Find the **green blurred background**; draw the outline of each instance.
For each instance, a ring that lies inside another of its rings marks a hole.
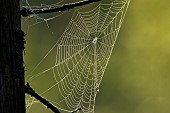
[[[100,91],[97,96],[96,100],[95,113],[170,113],[170,75],[169,77],[170,69],[170,12],[170,0],[131,0],[127,13],[122,26],[115,46],[111,57],[104,75],[102,82],[100,86]],[[26,69],[28,70],[26,73],[26,78],[27,80],[27,75],[40,60],[45,54],[53,46],[56,41],[56,37],[60,37],[67,25],[69,21],[73,11],[71,10],[63,15],[53,20],[48,22],[49,29],[45,23],[38,24],[28,28],[27,26],[36,22],[33,20],[28,22],[24,22],[25,20],[23,17],[23,23],[22,28],[28,32],[26,39],[27,42],[25,52],[26,50],[25,61]],[[40,104],[33,106],[29,113],[52,113],[48,110]],[[43,0],[35,2],[39,5]],[[76,0],[70,0],[69,2],[73,2]],[[34,87],[37,84],[33,84]]]

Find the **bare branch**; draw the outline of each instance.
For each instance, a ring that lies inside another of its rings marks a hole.
[[[46,106],[48,107],[46,108],[48,108],[54,112],[55,113],[60,113],[58,109],[53,105],[45,99],[39,95],[32,89],[28,83],[25,85],[25,93],[30,94],[28,95],[32,96],[38,100],[43,104]]]
[[[56,12],[64,11],[75,8],[76,7],[81,6],[95,2],[101,1],[99,0],[84,0],[83,1],[67,4],[66,4],[60,7],[52,8],[46,9],[48,8],[44,9],[37,9],[23,8],[20,12],[23,17],[24,17],[34,14],[42,14]]]

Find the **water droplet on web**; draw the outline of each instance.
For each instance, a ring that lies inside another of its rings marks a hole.
[[[97,39],[99,38],[95,37],[92,42],[94,44],[98,43],[97,42]]]

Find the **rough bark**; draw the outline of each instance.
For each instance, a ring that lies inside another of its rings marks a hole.
[[[20,31],[21,25],[20,26],[21,21],[20,14],[20,9],[19,0],[0,0],[0,51],[0,113],[25,113],[25,101],[24,80],[24,74],[23,61],[22,52],[24,48],[24,43],[23,36],[24,34]]]

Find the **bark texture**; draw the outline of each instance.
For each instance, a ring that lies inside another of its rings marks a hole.
[[[24,42],[23,35],[25,34],[20,31],[21,27],[20,7],[19,0],[0,0],[0,113],[25,113],[25,101],[24,80],[24,76],[23,59],[22,52],[24,48]]]

